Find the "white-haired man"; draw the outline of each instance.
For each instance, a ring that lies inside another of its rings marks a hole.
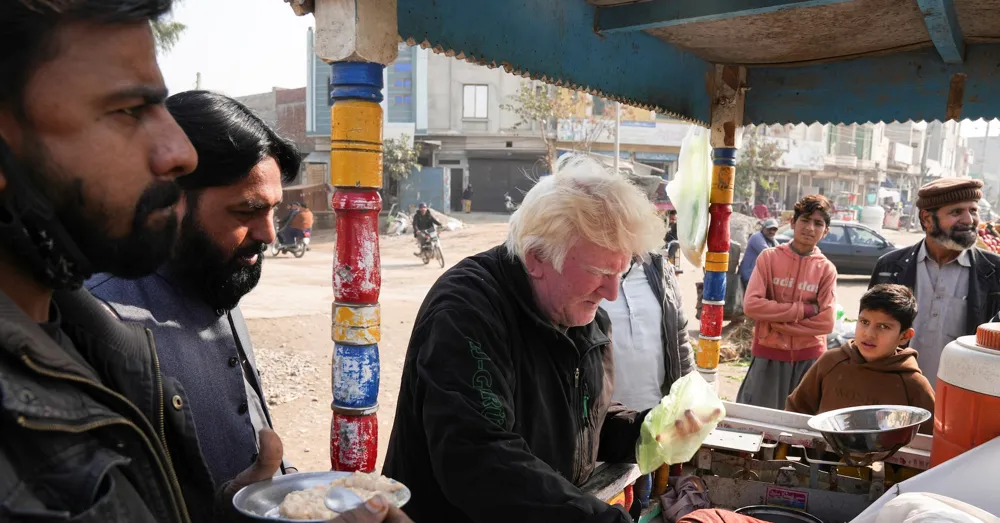
[[[643,415],[612,401],[614,373],[608,316],[598,308],[603,300],[616,300],[621,277],[634,259],[661,247],[665,229],[645,195],[625,179],[611,174],[593,160],[571,156],[529,191],[511,220],[507,243],[462,261],[435,282],[417,315],[405,362],[396,415],[383,473],[407,484],[414,496],[404,509],[415,521],[479,522],[632,522],[625,512],[584,493],[577,487],[589,478],[597,461],[632,462]],[[690,414],[676,429],[687,436],[702,424]]]

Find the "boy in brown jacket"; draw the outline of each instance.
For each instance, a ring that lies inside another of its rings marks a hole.
[[[911,348],[902,348],[914,335],[913,323],[917,310],[917,300],[906,286],[892,284],[881,284],[870,289],[860,300],[860,311],[854,339],[839,348],[826,352],[808,371],[800,384],[786,401],[786,411],[813,415],[842,408],[867,405],[906,405],[934,411],[934,392],[928,381],[922,374],[917,363],[917,351]],[[933,428],[933,420],[921,425],[920,431],[929,434]]]

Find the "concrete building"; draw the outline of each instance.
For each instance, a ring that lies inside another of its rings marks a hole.
[[[773,179],[779,184],[779,195],[786,208],[791,208],[800,197],[809,194],[824,194],[840,206],[872,204],[886,196],[908,201],[915,200],[918,187],[935,177],[969,177],[969,148],[956,122],[909,123],[850,125],[800,125],[771,126],[757,131],[779,146],[783,153]]]

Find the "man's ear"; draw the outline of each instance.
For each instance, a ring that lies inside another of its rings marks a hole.
[[[532,251],[527,253],[526,252],[524,263],[529,276],[533,278],[541,278],[544,274],[544,266],[546,262],[539,257],[536,252]]]
[[[900,334],[898,346],[902,346],[909,342],[915,335],[915,331],[912,327],[905,330]]]

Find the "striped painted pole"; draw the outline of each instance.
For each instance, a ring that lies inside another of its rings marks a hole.
[[[334,343],[332,378],[331,467],[338,471],[374,471],[377,456],[378,428],[377,415],[380,368],[378,343],[380,339],[380,309],[378,301],[381,283],[378,225],[378,215],[383,203],[377,190],[382,186],[382,111],[383,65],[369,62],[337,62],[332,64],[330,178],[335,190],[331,203],[336,216],[336,242],[333,271],[332,339]]]
[[[696,356],[696,363],[699,373],[717,389],[717,369],[719,364],[726,293],[726,279],[729,266],[730,238],[730,219],[734,197],[735,164],[737,151],[740,144],[746,86],[746,71],[744,67],[716,65],[710,88],[713,98],[710,127],[713,163],[709,213],[710,221],[707,242],[708,252],[706,256],[699,347]]]
[[[733,182],[735,171],[735,160],[736,148],[724,147],[713,148],[713,170],[709,212],[711,218],[707,241],[708,252],[706,256],[699,348],[696,358],[698,370],[710,382],[716,381],[716,374],[719,361],[723,322],[723,312],[726,294],[726,280],[729,263],[730,229],[729,224],[734,194]]]

